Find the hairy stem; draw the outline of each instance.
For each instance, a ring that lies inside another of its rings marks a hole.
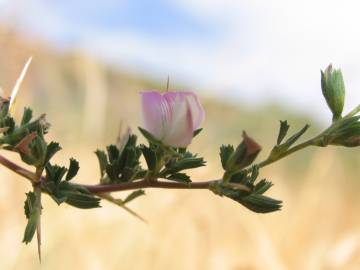
[[[203,181],[187,183],[178,182],[162,181],[147,181],[146,178],[138,181],[128,182],[116,184],[96,185],[89,185],[77,184],[83,187],[93,194],[99,194],[108,192],[112,192],[130,190],[145,188],[153,188],[176,189],[209,189],[213,185],[222,181],[221,179],[217,180]],[[0,163],[4,166],[18,174],[28,179],[32,182],[36,179],[36,174],[33,173],[24,168],[21,167],[11,161],[0,155]],[[248,187],[244,185],[238,185],[237,188],[249,191]],[[42,175],[41,179],[41,183],[46,179]]]
[[[179,182],[161,181],[153,181],[142,180],[138,181],[130,182],[116,184],[98,185],[80,185],[84,187],[92,193],[94,194],[108,192],[120,191],[137,189],[146,188],[154,188],[177,189],[209,189],[211,185],[221,181],[222,180],[215,180],[198,182],[184,183]],[[249,190],[245,185],[244,188],[245,190]]]
[[[295,146],[289,149],[281,154],[275,158],[268,157],[267,159],[257,164],[258,167],[261,168],[273,163],[289,155],[305,148],[309,146],[313,146],[315,142],[319,137],[320,136],[318,136]]]

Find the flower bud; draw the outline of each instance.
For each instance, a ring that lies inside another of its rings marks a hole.
[[[345,87],[341,70],[339,69],[332,69],[332,65],[330,65],[326,68],[325,72],[321,71],[321,82],[322,92],[324,96],[329,107],[333,114],[333,120],[336,120],[340,118],[343,110],[344,105],[345,91]]]
[[[243,132],[243,140],[232,154],[229,159],[226,165],[226,170],[228,171],[235,172],[240,170],[250,165],[254,161],[261,150],[261,146],[254,140],[245,133],[247,132]]]
[[[205,117],[205,112],[196,95],[192,92],[181,92],[177,91],[173,92],[167,92],[163,94],[157,91],[141,92],[143,114],[145,130],[151,134],[156,140],[160,141],[165,145],[175,147],[187,147],[191,142],[195,131],[199,128]]]

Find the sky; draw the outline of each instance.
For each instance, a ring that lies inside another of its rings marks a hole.
[[[360,103],[360,18],[359,13],[360,5],[359,1],[304,0],[300,1],[282,0],[263,1],[257,0],[203,0],[143,1],[130,0],[76,1],[64,0],[60,1],[30,0],[0,0],[0,20],[14,26],[20,31],[29,35],[40,36],[56,47],[64,49],[78,49],[85,50],[112,64],[165,81],[168,75],[174,84],[179,83],[187,85],[189,90],[202,91],[209,95],[230,100],[236,104],[241,101],[256,105],[272,102],[276,102],[294,110],[303,112],[322,121],[328,120],[330,116],[320,91],[320,69],[325,69],[329,62],[343,70],[347,90],[346,111]]]

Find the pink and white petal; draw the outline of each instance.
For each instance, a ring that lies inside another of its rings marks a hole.
[[[193,123],[192,114],[189,103],[185,99],[185,102],[181,101],[181,97],[176,97],[175,101],[172,104],[172,108],[173,116],[166,129],[164,138],[162,140],[164,144],[175,147],[184,147],[188,146],[191,142],[193,137]]]
[[[180,92],[168,92],[164,94],[164,98],[166,98],[168,102],[173,102],[177,97],[183,103],[186,99],[189,103],[191,112],[192,112],[193,124],[194,130],[198,129],[203,121],[205,117],[205,113],[203,108],[197,97],[193,92],[187,91],[182,92],[178,91]]]
[[[192,92],[186,92],[186,98],[189,103],[190,109],[192,113],[193,123],[194,130],[198,129],[204,120],[205,118],[205,112],[197,96]]]
[[[159,92],[153,91],[147,92],[141,92],[142,111],[144,124],[144,128],[153,135],[157,139],[161,140],[164,135],[164,118],[167,118],[164,115],[164,100],[162,96]]]

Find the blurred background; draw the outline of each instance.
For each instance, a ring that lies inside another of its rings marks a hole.
[[[21,114],[24,106],[32,106],[37,116],[45,111],[52,126],[48,139],[59,141],[64,149],[56,158],[59,163],[66,164],[69,157],[73,156],[80,161],[81,170],[77,182],[96,184],[99,178],[97,161],[93,151],[113,142],[118,134],[120,126],[129,126],[138,134],[136,127],[141,125],[139,91],[146,89],[165,89],[168,75],[170,79],[170,89],[195,91],[200,97],[206,111],[203,135],[196,139],[191,147],[208,161],[208,165],[191,176],[196,180],[219,178],[222,174],[217,148],[223,143],[238,144],[243,129],[262,144],[264,150],[259,159],[265,158],[275,141],[280,119],[289,121],[294,131],[307,123],[312,124],[308,137],[329,125],[331,116],[320,91],[320,70],[332,63],[343,70],[347,88],[346,111],[360,102],[360,40],[358,11],[360,6],[357,1],[296,1],[277,0],[269,1],[245,0],[103,1],[42,1],[0,0],[0,78],[1,96],[8,96],[26,60],[33,55],[33,60],[18,97],[16,114]],[[0,168],[1,187],[0,192],[0,269],[325,269],[358,269],[360,262],[360,164],[359,149],[330,148],[308,149],[262,170],[262,174],[276,184],[270,191],[271,196],[284,200],[283,211],[264,215],[255,214],[232,201],[217,197],[206,191],[148,190],[146,195],[128,205],[147,220],[147,225],[105,201],[101,209],[84,211],[65,206],[59,207],[47,197],[43,204],[43,260],[40,267],[37,257],[35,241],[28,246],[21,243],[26,220],[23,211],[24,193],[30,189],[28,183],[4,168]],[[12,160],[19,161],[17,155],[5,154]]]

